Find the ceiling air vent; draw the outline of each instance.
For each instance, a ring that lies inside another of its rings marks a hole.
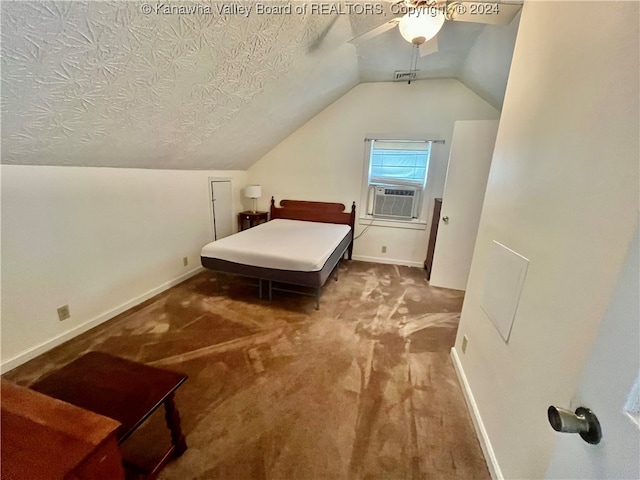
[[[395,71],[393,80],[396,81],[408,81],[416,79],[419,72],[418,70],[408,70],[404,71]]]

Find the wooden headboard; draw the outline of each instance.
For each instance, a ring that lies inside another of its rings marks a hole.
[[[333,223],[350,225],[353,231],[355,220],[355,202],[352,203],[351,212],[345,212],[345,205],[341,203],[320,202],[291,200],[280,200],[280,207],[276,207],[273,196],[271,200],[270,215],[271,219],[279,218],[286,219],[311,221],[325,223]]]

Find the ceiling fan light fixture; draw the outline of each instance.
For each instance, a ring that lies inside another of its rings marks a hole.
[[[420,45],[434,37],[441,29],[445,21],[445,15],[441,9],[430,7],[413,8],[400,19],[398,27],[402,37],[410,43]]]

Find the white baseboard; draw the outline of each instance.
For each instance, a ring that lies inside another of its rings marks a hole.
[[[471,417],[488,467],[493,480],[505,480],[502,473],[483,422],[478,408],[474,398],[455,347],[451,348],[451,355],[456,373],[460,382]]]
[[[378,257],[357,255],[353,255],[353,260],[385,264],[401,265],[406,266],[423,268],[424,266],[422,262],[413,262],[404,260],[384,258],[385,257]]]
[[[29,349],[4,362],[0,366],[0,373],[3,374],[12,369],[63,343],[68,340],[112,318],[166,290],[182,282],[204,270],[203,266],[197,268],[166,282],[155,288],[126,302],[125,303],[63,333]]]

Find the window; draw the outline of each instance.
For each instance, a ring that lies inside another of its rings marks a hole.
[[[425,188],[431,147],[431,142],[423,141],[397,141],[371,140],[369,171],[369,185],[387,185],[412,186],[421,189]]]
[[[401,140],[373,139],[368,141],[368,154],[365,159],[364,186],[367,216],[389,221],[413,221],[420,216],[427,180],[432,141],[418,140]]]

